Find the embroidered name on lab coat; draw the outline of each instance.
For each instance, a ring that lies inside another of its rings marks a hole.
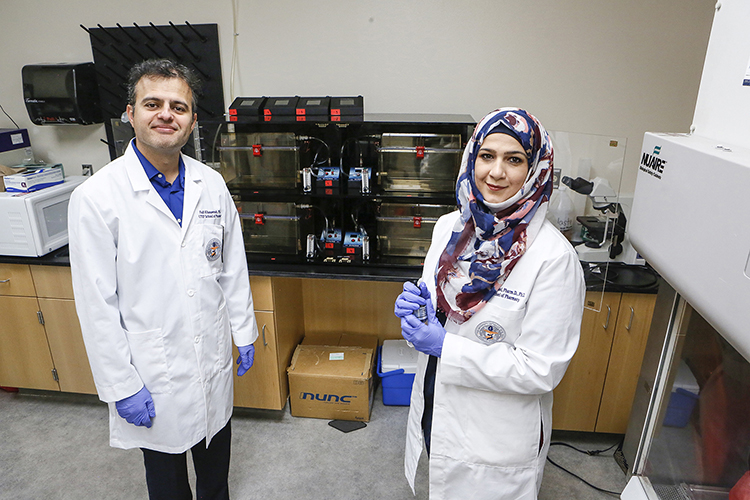
[[[503,341],[506,337],[506,333],[503,327],[499,324],[493,321],[485,321],[478,325],[475,330],[475,334],[479,340],[488,345]]]
[[[201,219],[220,219],[221,217],[221,209],[218,209],[214,210],[199,210],[198,214],[198,218]]]
[[[517,290],[513,290],[503,287],[497,292],[497,296],[502,298],[508,300],[515,302],[519,302],[521,299],[525,298],[525,293]]]

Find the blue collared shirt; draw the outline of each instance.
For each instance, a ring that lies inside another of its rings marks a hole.
[[[185,167],[181,155],[179,161],[179,172],[177,177],[173,183],[167,182],[163,174],[154,167],[137,148],[134,139],[132,145],[150,181],[165,203],[174,216],[180,226],[182,225],[182,216],[184,199]]]

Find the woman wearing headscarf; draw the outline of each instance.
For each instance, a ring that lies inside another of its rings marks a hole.
[[[502,108],[481,119],[465,149],[456,187],[457,210],[440,218],[435,226],[419,287],[408,281],[396,302],[395,313],[401,318],[402,334],[420,353],[411,398],[405,453],[405,473],[413,491],[418,460],[425,446],[429,457],[430,499],[535,499],[539,490],[551,432],[552,391],[561,380],[578,344],[585,292],[583,274],[575,250],[545,216],[552,189],[553,151],[549,135],[536,118],[519,108]],[[426,305],[427,319],[423,323],[413,312]]]

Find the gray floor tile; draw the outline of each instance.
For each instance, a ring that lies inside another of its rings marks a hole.
[[[403,474],[404,435],[408,407],[384,406],[377,392],[370,422],[365,429],[343,433],[329,426],[327,420],[292,417],[288,411],[273,411],[236,409],[232,422],[233,436],[230,488],[233,500],[265,499],[284,500],[392,500],[428,499],[426,461],[421,461],[417,482],[417,496],[413,496]],[[108,417],[106,407],[96,397],[31,391],[15,393],[0,392],[0,500],[61,499],[147,499],[141,451],[111,449],[108,444]],[[601,488],[620,491],[625,483],[625,476],[612,458],[612,449],[605,456],[593,457],[560,447],[553,447],[550,453],[552,459]],[[548,463],[539,500],[564,499],[611,499],[615,496],[595,491],[573,477]],[[599,449],[614,443],[620,436],[556,432],[552,440],[562,440],[586,449]]]

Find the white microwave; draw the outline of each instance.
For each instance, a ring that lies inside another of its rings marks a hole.
[[[0,255],[35,257],[42,256],[68,244],[68,205],[72,191],[88,178],[81,176],[66,177],[63,183],[29,193],[16,193],[0,192]]]

